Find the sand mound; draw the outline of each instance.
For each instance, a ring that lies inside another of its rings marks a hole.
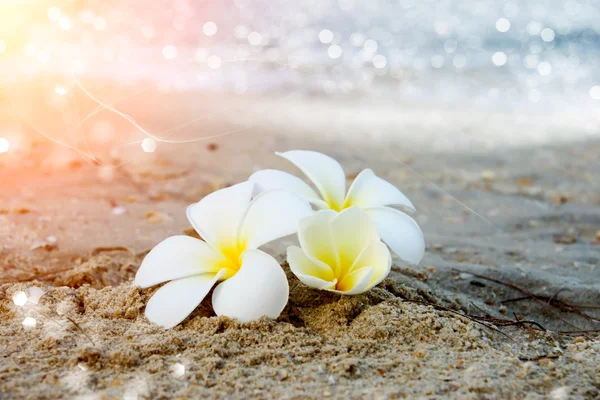
[[[144,305],[156,289],[141,290],[126,282],[114,287],[94,288],[87,283],[77,288],[48,286],[37,283],[3,285],[0,290],[1,336],[4,362],[0,368],[0,390],[5,398],[163,398],[211,396],[226,398],[317,398],[330,396],[340,398],[400,398],[450,396],[463,398],[508,397],[527,392],[534,398],[543,398],[552,393],[592,398],[600,394],[600,343],[581,338],[572,343],[561,342],[558,338],[539,334],[527,341],[525,332],[515,330],[510,332],[521,345],[461,317],[404,299],[426,300],[417,290],[390,278],[370,292],[359,296],[345,297],[309,289],[289,274],[291,296],[287,308],[277,321],[266,319],[246,324],[213,315],[209,301],[205,302],[183,323],[171,330],[164,330],[148,322],[143,315]],[[15,305],[12,297],[19,291],[28,292],[35,285],[45,292],[37,304]],[[36,326],[24,326],[25,317],[35,318]],[[533,361],[523,361],[525,353]]]

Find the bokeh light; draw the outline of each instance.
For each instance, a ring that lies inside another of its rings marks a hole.
[[[141,146],[144,152],[149,153],[155,152],[155,151],[157,147],[157,143],[155,139],[151,138],[146,138],[142,141]]]
[[[343,52],[342,48],[338,45],[331,45],[328,49],[327,51],[330,58],[335,59],[339,58],[342,56]]]
[[[508,32],[511,26],[511,24],[509,20],[505,18],[501,18],[496,21],[496,29],[500,32]]]
[[[74,3],[66,0],[36,2],[24,7],[0,6],[0,82],[14,110],[17,129],[20,123],[33,126],[35,134],[78,152],[90,163],[112,162],[123,148],[140,142],[156,129],[149,109],[161,108],[159,96],[206,91],[235,96],[313,96],[316,91],[323,95],[362,95],[392,103],[415,102],[444,106],[448,104],[552,113],[568,109],[570,114],[580,113],[579,120],[591,119],[591,107],[598,106],[595,86],[599,86],[600,9],[588,1],[530,3],[513,1],[459,2],[432,7],[431,2],[407,1],[393,2],[340,0],[320,3],[273,0],[266,7],[264,0],[208,1],[202,5],[187,1],[158,0],[150,9],[140,0],[119,3],[111,2]],[[203,133],[201,118],[198,123],[171,134],[175,140]],[[99,120],[111,120],[113,128],[100,132],[96,127]],[[0,135],[13,142],[6,132],[14,131],[12,124],[2,123]],[[154,97],[139,95],[128,98],[123,92],[158,92]],[[77,85],[93,86],[94,101]],[[178,120],[165,127],[165,132],[185,122]],[[7,142],[2,142],[0,151],[8,152]],[[34,108],[25,99],[35,97]],[[114,106],[114,110],[103,107],[99,102]],[[114,112],[127,109],[123,116]]]
[[[203,33],[207,36],[213,36],[217,33],[218,29],[217,25],[213,22],[211,21],[207,21],[203,26]]]
[[[503,52],[497,52],[492,55],[492,62],[497,66],[502,66],[506,64],[507,60],[508,59],[506,54]]]
[[[185,367],[184,365],[180,363],[177,363],[173,365],[170,370],[173,377],[178,378],[182,377],[185,373]]]
[[[177,56],[177,49],[174,45],[168,45],[163,47],[162,51],[163,57],[167,60],[171,60],[176,58]]]
[[[13,297],[13,301],[16,306],[24,306],[27,302],[27,294],[22,291],[18,291],[20,292],[15,293]]]
[[[319,39],[321,43],[326,44],[330,43],[332,41],[334,37],[333,32],[327,29],[323,29],[319,34]]]
[[[37,322],[35,318],[31,317],[27,317],[23,320],[22,324],[25,329],[32,329],[36,327],[37,326]]]

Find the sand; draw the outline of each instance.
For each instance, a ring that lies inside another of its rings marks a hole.
[[[455,112],[448,109],[433,110],[451,121],[442,133],[416,105],[405,108],[412,117],[403,119],[353,117],[346,109],[348,101],[318,99],[312,109],[309,102],[255,121],[240,133],[189,145],[160,145],[155,154],[142,153],[136,144],[106,158],[104,166],[90,165],[56,145],[37,138],[24,159],[0,158],[4,187],[0,197],[0,356],[0,393],[2,398],[299,398],[449,398],[592,399],[600,396],[600,342],[594,330],[600,329],[600,168],[597,162],[598,141],[535,145],[527,141],[514,148],[492,140],[491,147],[453,148],[447,139],[429,148],[412,139],[419,132],[428,140],[454,135],[459,143],[467,143],[475,130],[490,141],[498,127],[484,124],[486,114],[510,132],[526,131],[537,117],[526,123],[509,115]],[[241,180],[259,168],[294,169],[271,154],[274,150],[306,148],[327,152],[341,161],[350,180],[365,166],[399,186],[419,209],[415,217],[426,235],[427,253],[419,267],[409,267],[396,258],[389,278],[369,293],[345,298],[305,288],[290,274],[282,254],[293,237],[267,247],[287,271],[291,289],[289,305],[279,319],[243,324],[213,315],[208,300],[177,328],[165,331],[147,321],[142,312],[154,289],[142,290],[131,287],[131,280],[148,249],[168,236],[190,231],[184,207],[214,190]],[[232,112],[186,132],[204,137],[241,126]],[[169,115],[174,104],[166,102],[163,111],[151,116],[153,122],[166,126],[198,114],[197,106]],[[300,123],[282,130],[285,115],[299,113],[320,116],[323,136],[309,123],[303,135]],[[37,286],[45,293],[36,304],[14,305],[14,294]],[[202,96],[196,105],[217,108],[227,100]],[[268,109],[274,102],[253,100],[247,107]],[[340,110],[341,120],[323,118],[323,110]],[[117,118],[114,129],[127,131]]]
[[[393,275],[379,287],[361,296],[342,297],[311,290],[290,276],[291,292],[290,303],[278,321],[265,319],[247,325],[212,315],[209,304],[204,304],[176,329],[164,330],[149,323],[143,316],[143,306],[153,291],[134,288],[128,283],[96,290],[88,285],[79,288],[36,286],[47,292],[35,306],[16,307],[10,299],[16,290],[25,290],[33,284],[4,285],[2,289],[1,313],[4,361],[0,373],[3,398],[195,398],[207,396],[217,398],[313,398],[324,397],[347,398],[412,398],[416,397],[510,398],[523,393],[529,398],[593,398],[599,395],[600,343],[580,337],[528,333],[515,328],[506,331],[516,343],[467,319],[423,305],[408,302],[403,299],[426,300],[410,286],[397,283]],[[26,315],[37,320],[35,328],[25,329],[21,324]]]

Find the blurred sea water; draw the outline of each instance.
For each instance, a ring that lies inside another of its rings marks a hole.
[[[0,70],[5,80],[16,81],[45,75],[74,74],[111,79],[125,84],[150,81],[167,91],[184,91],[202,88],[240,93],[272,93],[333,94],[375,97],[386,101],[401,100],[458,104],[474,104],[484,107],[518,108],[529,107],[552,112],[565,109],[596,110],[600,100],[600,4],[595,0],[542,1],[458,0],[321,0],[317,1],[265,0],[207,1],[175,0],[125,2],[90,1],[84,6],[65,1],[43,2],[38,12],[24,18],[29,27],[17,39],[6,26],[0,32],[4,50],[0,57]]]

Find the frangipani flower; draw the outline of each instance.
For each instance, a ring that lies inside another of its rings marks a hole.
[[[271,256],[257,249],[264,244],[296,232],[298,220],[313,213],[309,204],[299,196],[285,191],[273,191],[264,193],[252,199],[254,184],[248,181],[212,193],[187,209],[187,217],[194,228],[205,241],[182,235],[167,238],[152,249],[143,261],[133,283],[144,288],[170,281],[159,289],[147,303],[145,314],[148,319],[166,328],[173,327],[185,319],[201,302],[216,282],[223,281],[213,291],[212,302],[215,313],[247,322],[265,316],[277,318],[287,303],[289,292],[287,279],[279,263]]]
[[[390,183],[376,176],[372,170],[366,168],[358,175],[346,194],[345,174],[339,163],[329,156],[313,151],[295,150],[276,154],[294,163],[316,186],[320,195],[301,179],[286,172],[275,170],[260,170],[248,179],[257,183],[258,193],[270,190],[281,189],[302,195],[319,209],[330,209],[337,212],[356,206],[363,208],[375,224],[382,240],[403,260],[413,264],[418,264],[424,254],[425,246],[423,234],[417,223],[405,213],[387,206],[400,206],[411,211],[415,211],[415,207],[403,193]]]
[[[342,294],[357,294],[367,291],[379,283],[389,274],[391,266],[391,255],[386,245],[380,241],[376,227],[365,211],[358,207],[343,209],[339,214],[332,210],[322,210],[309,217],[300,220],[298,231],[299,240],[302,248],[295,246],[288,247],[287,259],[293,273],[306,285],[313,288],[326,290]]]

